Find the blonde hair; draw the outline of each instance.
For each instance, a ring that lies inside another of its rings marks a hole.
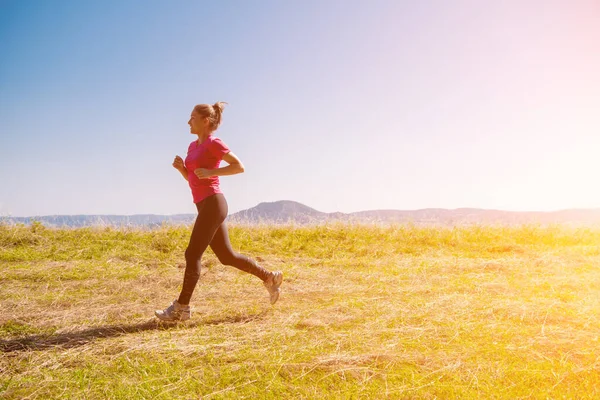
[[[195,112],[201,116],[209,118],[212,130],[216,130],[219,126],[221,122],[222,114],[226,102],[217,102],[212,105],[206,104],[200,104],[195,106],[193,110]]]

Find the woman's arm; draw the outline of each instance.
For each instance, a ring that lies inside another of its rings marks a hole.
[[[208,178],[215,176],[222,176],[238,174],[244,172],[244,167],[238,157],[234,153],[230,152],[223,156],[223,160],[229,164],[227,166],[211,170],[200,168],[193,171],[199,179]]]
[[[188,178],[188,172],[184,164],[183,160],[180,156],[176,156],[172,165],[179,171],[186,180],[187,182]]]
[[[188,173],[186,168],[184,166],[182,169],[178,169],[179,171],[185,179],[187,182],[188,178]]]

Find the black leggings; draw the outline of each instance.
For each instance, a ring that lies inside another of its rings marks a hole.
[[[231,246],[225,221],[228,211],[228,206],[224,194],[215,194],[196,204],[198,215],[195,222],[188,247],[185,252],[186,266],[182,290],[178,302],[183,305],[189,304],[192,295],[200,276],[201,264],[201,259],[204,252],[209,245],[222,264],[233,266],[241,270],[252,274],[264,281],[269,277],[269,271],[257,265],[255,261],[247,257],[234,252]]]

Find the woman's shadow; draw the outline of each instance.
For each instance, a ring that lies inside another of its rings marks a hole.
[[[97,339],[121,336],[126,334],[152,330],[166,330],[180,327],[191,328],[204,325],[216,325],[234,323],[247,323],[264,317],[268,313],[268,309],[256,314],[244,314],[215,319],[203,320],[191,322],[190,321],[178,323],[166,323],[153,319],[146,322],[134,324],[125,324],[105,326],[60,334],[38,335],[33,335],[7,340],[0,340],[0,352],[6,353],[35,350],[46,350],[54,348],[62,348],[66,349],[85,345]]]

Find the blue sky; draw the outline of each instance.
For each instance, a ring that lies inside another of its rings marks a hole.
[[[246,173],[220,179],[232,213],[266,201],[295,200],[322,211],[479,207],[510,210],[551,210],[582,207],[600,207],[600,71],[600,4],[596,1],[331,1],[62,1],[0,0],[0,215],[25,216],[63,214],[168,214],[196,212],[187,183],[171,165],[174,155],[184,155],[193,138],[186,123],[195,103],[228,102],[218,134],[245,164]]]

